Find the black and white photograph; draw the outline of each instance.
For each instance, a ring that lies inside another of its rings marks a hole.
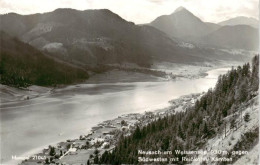
[[[259,0],[253,0],[0,0],[0,165],[41,165],[140,164],[207,165],[259,165],[259,160],[259,14]]]

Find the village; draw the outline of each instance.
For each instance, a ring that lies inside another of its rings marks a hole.
[[[153,111],[146,112],[142,114],[138,113],[135,113],[118,116],[118,117],[112,120],[108,120],[98,124],[97,126],[92,127],[92,129],[89,133],[85,135],[81,135],[76,139],[70,139],[64,142],[60,142],[54,146],[50,146],[47,148],[43,149],[41,153],[36,154],[21,162],[20,165],[31,165],[38,164],[36,165],[49,164],[65,165],[70,164],[90,164],[94,162],[94,157],[102,155],[106,151],[112,152],[115,147],[116,143],[122,135],[127,136],[131,135],[137,126],[142,127],[153,121],[178,112],[185,111],[189,107],[194,105],[197,99],[198,99],[204,94],[202,93],[198,94],[186,95],[174,100],[169,101],[170,105],[169,107]]]

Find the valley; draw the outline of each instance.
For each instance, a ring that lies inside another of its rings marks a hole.
[[[112,119],[120,115],[131,113],[142,113],[146,111],[150,111],[159,109],[169,106],[168,101],[183,95],[202,92],[213,86],[217,80],[218,75],[226,72],[228,68],[209,71],[207,77],[196,79],[190,79],[184,78],[176,81],[140,82],[116,83],[84,84],[74,85],[63,88],[55,89],[43,96],[23,101],[5,103],[1,103],[1,123],[3,127],[1,136],[3,142],[1,148],[6,151],[2,156],[4,162],[8,162],[13,164],[16,160],[10,160],[11,155],[24,156],[31,155],[40,151],[49,145],[54,145],[62,140],[73,139],[81,135],[86,135],[90,130],[94,126],[100,122]],[[19,142],[19,139],[24,139],[22,143]],[[9,120],[10,117],[15,120]],[[18,122],[19,125],[13,124]]]
[[[174,151],[179,150],[226,150],[230,152],[243,149],[250,153],[257,150],[258,140],[258,109],[259,60],[258,19],[241,16],[232,18],[218,23],[205,22],[184,7],[180,7],[170,14],[159,16],[149,23],[139,25],[129,21],[108,9],[77,10],[70,8],[58,8],[53,11],[26,15],[15,13],[1,14],[0,33],[1,37],[0,52],[0,70],[1,164],[12,164],[30,165],[39,164],[70,164],[109,163],[113,164],[128,163],[137,164],[137,149]],[[238,155],[228,155],[234,164],[244,163],[249,160],[253,164],[259,160],[255,154]],[[209,153],[194,155],[198,159],[220,158]],[[185,154],[176,154],[172,155],[180,159],[184,157],[188,159],[185,163],[198,164]],[[170,163],[181,163],[175,160]],[[212,160],[212,164],[217,163]]]

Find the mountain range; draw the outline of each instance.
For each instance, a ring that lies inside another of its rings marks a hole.
[[[235,57],[226,52],[218,52],[213,48],[232,48],[253,50],[257,50],[258,40],[258,30],[248,25],[223,26],[219,24],[204,22],[182,6],[169,15],[160,16],[149,24],[143,25],[137,25],[132,22],[128,22],[116,14],[106,9],[81,11],[73,9],[56,9],[55,11],[41,14],[22,15],[14,13],[0,15],[1,24],[0,25],[0,30],[17,39],[34,47],[43,53],[53,57],[81,67],[96,67],[102,64],[134,63],[143,67],[150,67],[154,61],[163,61],[179,63],[190,63],[214,60],[215,59],[233,59]]]
[[[231,25],[229,26],[240,25],[247,25],[251,26],[255,28],[258,28],[259,26],[259,21],[257,19],[250,17],[239,16],[239,17],[232,18],[225,21],[219,22],[218,24],[222,26]]]
[[[205,45],[206,44],[213,46],[233,48],[241,49],[254,50],[258,50],[258,46],[259,41],[258,36],[258,29],[253,28],[247,25],[237,25],[233,26],[224,26],[213,32],[207,35],[202,38],[202,43],[203,41]]]
[[[145,25],[143,26],[138,26],[131,22],[126,21],[116,14],[106,9],[96,10],[90,10],[80,11],[72,9],[58,9],[52,12],[41,14],[25,15],[21,15],[13,13],[1,15],[1,30],[12,36],[14,36],[42,51],[46,51],[61,59],[63,59],[81,65],[92,65],[128,62],[135,63],[141,66],[147,66],[151,65],[153,60],[157,60],[161,59],[176,62],[202,61],[203,59],[194,56],[197,52],[192,53],[181,47],[163,32],[160,31],[153,27]],[[197,54],[201,54],[199,51]]]
[[[232,48],[239,49],[254,50],[258,50],[258,29],[255,27],[258,27],[258,20],[251,18],[239,17],[222,22],[218,24],[206,22],[204,22],[200,19],[194,15],[184,7],[178,7],[172,14],[160,16],[150,23],[149,25],[154,27],[166,33],[170,37],[174,39],[176,38],[179,40],[201,44],[213,47]]]

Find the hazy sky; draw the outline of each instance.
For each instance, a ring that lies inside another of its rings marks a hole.
[[[0,13],[2,14],[11,12],[15,12],[21,14],[25,14],[40,13],[52,11],[58,8],[72,8],[81,10],[92,9],[97,9],[106,8],[118,14],[125,19],[137,23],[147,23],[153,20],[160,15],[171,14],[174,10],[180,6],[182,6],[186,8],[194,14],[199,17],[204,21],[213,22],[219,22],[233,17],[240,16],[246,16],[251,17],[258,18],[258,0],[0,0]]]

